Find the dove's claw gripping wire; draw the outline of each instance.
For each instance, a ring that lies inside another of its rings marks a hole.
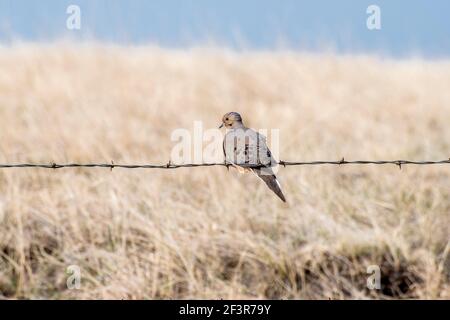
[[[224,163],[224,164],[226,167],[229,172],[229,167],[232,165],[225,160]]]

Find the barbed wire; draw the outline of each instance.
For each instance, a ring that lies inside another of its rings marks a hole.
[[[111,170],[115,168],[130,169],[170,169],[185,168],[200,167],[223,166],[228,168],[233,165],[230,163],[204,163],[174,164],[169,161],[167,164],[142,164],[138,165],[134,164],[115,164],[112,160],[111,163],[72,163],[60,164],[56,163],[44,164],[22,163],[14,164],[0,164],[0,169],[15,168],[37,168],[50,169],[73,168],[107,168]],[[360,160],[348,161],[343,158],[341,160],[335,161],[306,161],[302,162],[280,161],[277,164],[284,167],[291,166],[303,166],[326,165],[385,165],[392,164],[397,166],[401,169],[402,165],[429,165],[450,164],[450,158],[445,160],[433,161],[394,160]]]

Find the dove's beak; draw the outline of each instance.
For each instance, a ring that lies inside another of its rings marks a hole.
[[[223,123],[217,128],[221,129],[224,125]]]

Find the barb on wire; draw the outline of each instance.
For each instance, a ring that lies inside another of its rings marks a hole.
[[[80,163],[74,163],[58,164],[53,162],[50,164],[36,164],[30,163],[8,164],[0,164],[0,169],[13,168],[38,168],[49,169],[72,168],[108,168],[112,171],[113,168],[133,169],[169,169],[186,168],[199,167],[222,166],[229,168],[232,163],[204,163],[196,164],[192,163],[186,164],[174,164],[170,161],[166,164],[156,165],[158,164],[143,164],[139,165],[133,164],[117,164],[112,161],[109,163],[88,163],[84,164]],[[450,158],[446,160],[432,161],[393,160],[360,160],[348,161],[343,158],[341,160],[335,161],[309,161],[303,162],[279,161],[278,164],[284,167],[289,166],[301,166],[324,165],[370,165],[382,165],[391,164],[396,165],[401,169],[403,165],[427,165],[450,164]]]

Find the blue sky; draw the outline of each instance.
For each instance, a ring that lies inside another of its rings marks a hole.
[[[256,49],[267,49],[288,48],[314,51],[333,50],[343,53],[374,53],[400,57],[414,55],[435,58],[450,58],[450,0],[369,0],[314,0],[309,1],[291,0],[108,0],[0,0],[0,42],[8,43],[12,40],[49,41],[62,38],[71,38],[75,40],[92,39],[123,44],[155,44],[167,47],[187,47],[212,43],[235,48]],[[371,31],[366,28],[366,8],[373,3],[381,8],[381,30]],[[81,8],[81,30],[70,30],[66,28],[67,8],[72,3]]]

